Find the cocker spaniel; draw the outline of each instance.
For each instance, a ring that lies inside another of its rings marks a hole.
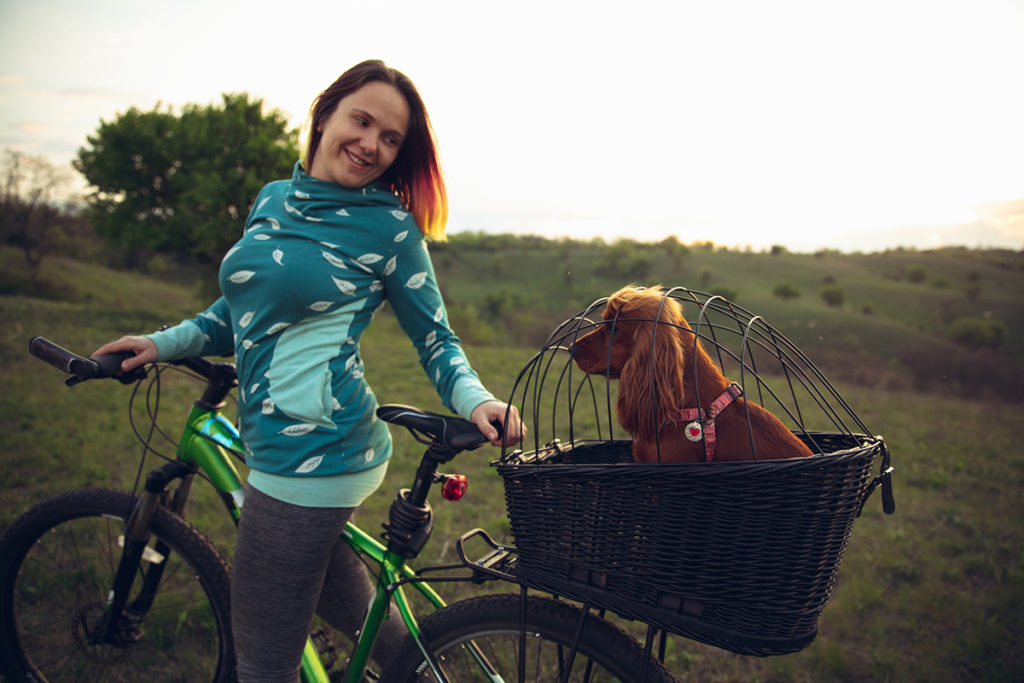
[[[633,438],[633,453],[635,462],[691,462],[783,459],[810,456],[814,453],[775,416],[759,404],[744,400],[739,386],[726,378],[685,321],[680,303],[658,287],[647,288],[625,287],[610,296],[603,313],[603,320],[594,331],[578,339],[570,349],[577,367],[589,374],[602,374],[619,381],[617,407],[619,423]]]

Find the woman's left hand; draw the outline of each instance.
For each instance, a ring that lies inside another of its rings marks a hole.
[[[526,429],[520,418],[517,408],[500,401],[485,401],[473,409],[471,416],[471,420],[489,440],[495,446],[509,445],[519,443],[525,435]],[[491,424],[495,422],[501,424],[504,432],[504,437],[499,436],[498,430]]]

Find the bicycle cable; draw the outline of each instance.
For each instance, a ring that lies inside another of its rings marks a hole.
[[[136,496],[144,472],[147,455],[151,453],[155,456],[169,462],[177,459],[162,452],[153,446],[152,442],[156,435],[160,436],[176,450],[179,443],[164,431],[159,425],[158,421],[162,388],[161,375],[168,370],[176,371],[189,378],[198,382],[206,380],[201,376],[175,365],[160,363],[154,363],[149,366],[153,371],[147,384],[145,395],[145,413],[149,422],[148,433],[144,434],[136,421],[134,406],[138,397],[144,378],[137,381],[134,386],[128,403],[129,422],[136,438],[142,446],[142,453],[132,489],[132,495]],[[209,483],[213,484],[212,479],[200,470],[195,473]],[[238,457],[234,451],[228,450]]]

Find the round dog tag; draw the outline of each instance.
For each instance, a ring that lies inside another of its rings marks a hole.
[[[685,430],[685,435],[687,439],[693,442],[699,442],[703,437],[703,431],[701,421],[694,421],[686,425]]]

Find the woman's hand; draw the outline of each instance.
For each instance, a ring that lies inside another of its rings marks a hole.
[[[121,367],[121,373],[128,372],[147,363],[155,363],[158,359],[157,349],[153,341],[146,337],[140,336],[124,336],[117,340],[106,344],[93,351],[92,357],[118,352],[131,352],[136,354],[123,360]]]
[[[510,445],[520,442],[525,435],[526,429],[522,423],[517,408],[500,401],[485,401],[473,409],[471,416],[471,420],[494,446]],[[493,421],[501,424],[504,432],[504,438],[500,437],[496,428],[492,425]]]

